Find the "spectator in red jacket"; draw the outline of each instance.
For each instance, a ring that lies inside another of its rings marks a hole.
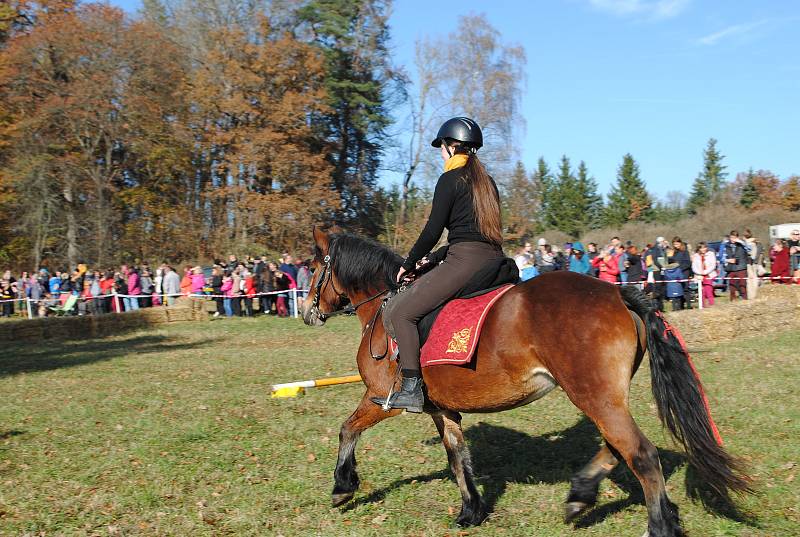
[[[256,293],[256,291],[253,273],[249,269],[245,269],[242,273],[242,277],[244,281],[244,301],[246,316],[252,318],[254,314],[253,309],[253,299]]]
[[[604,281],[611,283],[616,283],[619,272],[618,260],[616,256],[611,254],[611,252],[607,249],[603,249],[598,256],[592,260],[592,266],[599,270],[599,278]]]
[[[787,284],[791,283],[790,276],[790,263],[789,250],[786,246],[785,242],[781,239],[776,239],[770,253],[770,257],[772,262],[771,269],[771,274],[773,282]]]

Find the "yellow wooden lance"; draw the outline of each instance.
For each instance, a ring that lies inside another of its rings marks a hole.
[[[333,377],[278,384],[273,385],[271,397],[276,398],[294,397],[305,393],[305,388],[328,386],[350,383],[360,382],[362,379],[360,375],[349,375],[351,376]]]

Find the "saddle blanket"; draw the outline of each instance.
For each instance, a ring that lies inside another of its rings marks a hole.
[[[455,299],[445,304],[434,324],[427,339],[421,349],[421,357],[420,362],[422,367],[445,364],[458,365],[469,363],[476,349],[483,323],[490,309],[513,285],[505,285],[487,293],[471,298]]]

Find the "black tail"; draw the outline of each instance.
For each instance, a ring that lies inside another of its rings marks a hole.
[[[694,370],[689,356],[674,327],[669,326],[642,291],[630,286],[622,286],[620,290],[626,306],[642,318],[647,328],[647,344],[650,360],[652,388],[660,419],[676,440],[682,444],[687,454],[689,463],[696,471],[700,479],[726,502],[731,503],[730,492],[751,492],[750,481],[745,472],[744,465],[724,450],[712,419],[699,377]]]

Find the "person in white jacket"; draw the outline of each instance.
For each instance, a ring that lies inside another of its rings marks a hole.
[[[166,304],[171,306],[175,304],[177,299],[176,295],[180,295],[181,291],[180,285],[181,279],[171,266],[165,265],[163,267],[164,275],[162,283],[162,289],[165,296],[166,294]]]
[[[715,253],[709,249],[707,243],[703,241],[699,242],[695,252],[692,256],[692,270],[699,282],[702,288],[702,298],[704,307],[714,306],[714,290],[713,283],[718,274],[717,269],[717,259]]]

